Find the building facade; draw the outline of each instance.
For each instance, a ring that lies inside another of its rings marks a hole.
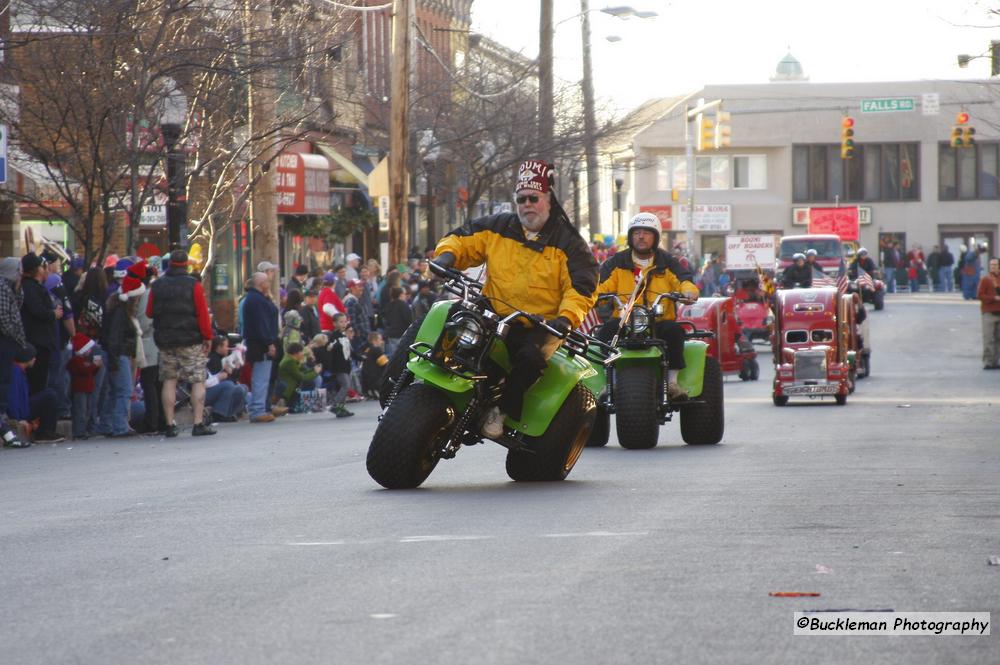
[[[749,232],[790,234],[806,232],[809,207],[858,206],[861,224],[858,242],[871,250],[896,239],[904,250],[920,245],[927,254],[933,245],[947,244],[955,254],[970,238],[996,248],[1000,218],[1000,124],[999,87],[992,81],[922,81],[871,83],[811,83],[802,76],[775,76],[768,84],[707,86],[635,134],[632,144],[635,193],[629,197],[629,214],[645,208],[659,213],[671,240],[693,240],[695,254],[723,253],[725,234]],[[732,139],[729,147],[698,152],[694,159],[694,215],[688,214],[688,160],[686,156],[686,111],[700,100],[722,100],[722,107],[731,113]],[[967,112],[977,135],[974,148],[954,148],[948,143],[959,112]],[[841,159],[842,118],[853,117],[856,147],[852,159]]]

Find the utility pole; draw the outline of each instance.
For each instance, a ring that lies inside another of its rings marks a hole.
[[[407,187],[408,181],[407,166],[409,147],[408,96],[409,90],[410,50],[412,23],[412,0],[395,0],[393,19],[393,46],[391,64],[390,152],[389,157],[390,218],[389,223],[389,253],[390,265],[406,261],[409,242]]]
[[[271,74],[267,65],[273,37],[271,0],[244,0],[244,10],[247,14],[245,22],[251,29],[245,37],[249,44],[253,70],[248,88],[248,100],[250,115],[250,136],[263,136],[275,123],[275,100]],[[270,261],[280,265],[278,245],[278,226],[274,180],[271,166],[276,156],[276,149],[271,139],[264,139],[264,146],[251,168],[251,177],[255,180],[251,196],[251,225],[257,227],[252,231],[256,259]],[[274,275],[271,286],[271,298],[276,303],[280,302],[278,275]]]
[[[539,129],[538,144],[542,150],[552,150],[554,133],[553,100],[553,45],[554,37],[553,14],[553,0],[541,0],[539,36],[539,57],[538,70],[539,74],[538,115]]]
[[[583,51],[583,77],[582,86],[584,109],[585,146],[586,160],[589,228],[591,237],[601,232],[600,213],[600,196],[599,187],[600,179],[597,158],[597,135],[594,104],[595,106],[592,71],[589,13],[589,0],[581,0],[581,16]]]

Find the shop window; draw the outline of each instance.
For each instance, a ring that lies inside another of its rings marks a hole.
[[[766,189],[766,172],[767,162],[766,155],[735,155],[733,159],[733,189]]]
[[[971,148],[954,148],[947,144],[939,145],[939,200],[950,200],[1000,199],[1000,186],[997,181],[1000,176],[1000,167],[997,143],[980,143]]]
[[[917,200],[919,196],[917,153],[918,143],[889,143],[885,144],[863,144],[856,147],[853,159],[844,160],[839,157],[839,144],[807,145],[794,145],[792,158],[793,200],[797,202],[880,201]]]

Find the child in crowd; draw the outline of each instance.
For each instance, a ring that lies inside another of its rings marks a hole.
[[[382,333],[373,330],[368,336],[367,344],[363,347],[362,354],[361,381],[364,394],[375,399],[379,399],[379,391],[385,367],[389,362],[384,350],[384,343]]]
[[[57,411],[57,398],[53,389],[47,387],[29,396],[27,370],[35,364],[36,351],[33,345],[27,344],[13,353],[13,360],[8,398],[8,415],[20,424],[19,430],[30,431],[32,422],[36,420],[40,423],[32,438],[35,443],[58,443],[65,439],[56,433]]]
[[[319,364],[310,368],[305,364],[307,360],[304,348],[301,343],[291,343],[286,348],[284,357],[279,364],[278,377],[279,383],[283,384],[282,396],[286,407],[293,408],[298,390],[314,390],[315,380],[322,368]]]
[[[95,377],[102,365],[102,357],[93,355],[97,345],[91,338],[79,331],[71,339],[73,355],[67,366],[71,379],[72,407],[72,430],[74,439],[88,439],[87,428],[95,386]]]
[[[332,367],[332,351],[327,348],[329,344],[329,338],[327,334],[323,333],[319,333],[312,338],[308,350],[312,355],[316,363],[321,367],[320,374],[320,387],[326,389],[328,395],[332,394],[335,384],[335,378]]]
[[[331,351],[330,369],[333,374],[337,384],[337,392],[332,396],[330,411],[339,418],[354,416],[353,412],[348,411],[345,406],[350,386],[351,362],[351,348],[350,339],[346,332],[348,322],[345,313],[338,313],[333,316],[334,330],[329,334],[330,342],[327,348]]]

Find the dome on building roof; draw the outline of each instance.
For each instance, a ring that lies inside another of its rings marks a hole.
[[[779,61],[776,67],[774,75],[769,79],[772,81],[804,81],[808,80],[799,61],[789,52]]]

